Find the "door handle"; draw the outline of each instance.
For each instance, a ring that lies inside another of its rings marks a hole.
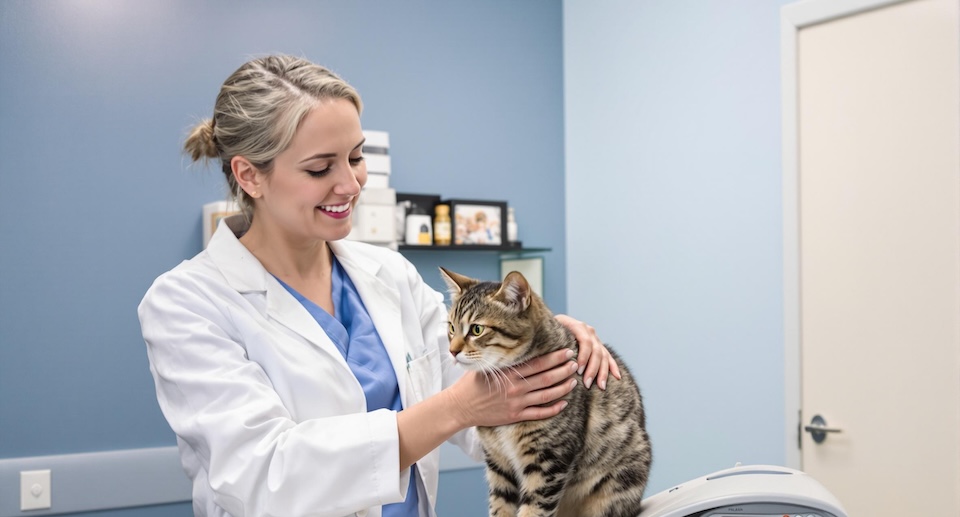
[[[811,436],[815,443],[821,443],[825,441],[827,437],[827,433],[838,433],[842,432],[842,429],[828,427],[823,417],[819,415],[815,415],[812,419],[810,425],[805,426],[804,430],[811,433]]]

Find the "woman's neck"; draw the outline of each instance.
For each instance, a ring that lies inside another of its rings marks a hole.
[[[292,286],[321,279],[329,280],[332,270],[332,253],[326,242],[322,240],[299,240],[276,231],[268,231],[254,219],[246,233],[240,238],[240,242],[257,258],[267,271]]]

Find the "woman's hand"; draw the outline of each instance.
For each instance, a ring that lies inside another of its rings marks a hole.
[[[497,374],[468,371],[455,384],[445,391],[452,399],[453,406],[457,409],[457,418],[463,427],[478,426],[494,426],[514,423],[522,421],[548,418],[556,415],[566,406],[566,402],[559,399],[573,390],[577,382],[572,376],[579,366],[573,360],[574,352],[568,348],[538,357],[516,367],[505,370]]]
[[[579,346],[579,352],[577,360],[579,367],[578,372],[583,375],[584,386],[589,389],[595,378],[600,389],[605,391],[608,375],[612,374],[615,378],[620,379],[621,374],[617,365],[604,345],[599,339],[593,327],[570,317],[566,315],[555,315],[558,321],[574,334]]]

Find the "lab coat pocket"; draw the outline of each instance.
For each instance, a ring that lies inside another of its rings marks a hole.
[[[410,361],[407,365],[410,383],[418,402],[440,391],[442,379],[440,360],[438,348],[431,348],[424,355]]]

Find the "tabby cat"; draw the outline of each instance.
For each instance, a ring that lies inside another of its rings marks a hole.
[[[638,387],[624,363],[611,351],[622,375],[621,381],[610,377],[605,391],[585,388],[582,381],[565,398],[569,405],[558,415],[548,419],[495,427],[479,427],[478,432],[486,457],[486,474],[489,486],[489,508],[491,516],[549,517],[636,517],[640,512],[641,499],[648,479],[652,458],[641,395]],[[464,368],[485,372],[493,382],[501,382],[502,372],[517,364],[561,348],[577,349],[577,342],[571,333],[561,325],[519,272],[511,272],[502,283],[479,281],[440,268],[451,294],[452,304],[449,316],[450,351]]]

